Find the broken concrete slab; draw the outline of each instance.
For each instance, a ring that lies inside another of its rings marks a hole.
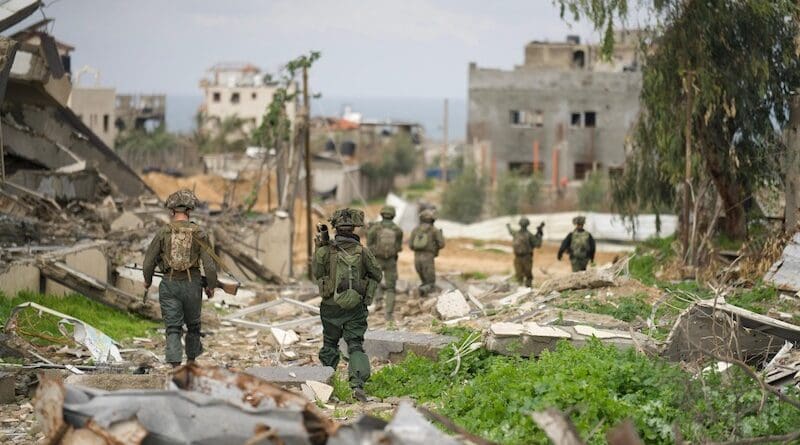
[[[436,307],[436,313],[440,319],[446,320],[464,317],[470,313],[470,307],[461,291],[456,289],[442,294],[437,298]]]
[[[568,290],[587,289],[614,286],[615,282],[613,272],[609,269],[594,269],[569,274],[562,277],[553,278],[544,282],[539,289],[540,293],[545,294],[555,291],[562,292]]]
[[[377,360],[393,362],[398,361],[405,357],[408,352],[434,359],[438,357],[439,352],[449,344],[457,340],[456,337],[432,334],[398,331],[373,330],[365,333],[364,349],[369,357]],[[346,344],[340,342],[341,349],[346,350]]]
[[[255,367],[247,369],[244,372],[248,374],[278,385],[297,387],[298,388],[309,380],[329,384],[334,373],[334,369],[326,366],[315,366],[266,367]]]
[[[390,443],[407,444],[417,444],[458,445],[459,441],[445,434],[428,421],[425,417],[410,404],[406,403],[401,403],[398,407],[394,417],[385,429],[390,440]]]
[[[87,247],[87,248],[71,252],[64,255],[62,262],[67,266],[77,271],[104,282],[108,281],[109,266],[107,256],[101,248],[97,247]],[[48,279],[45,286],[45,293],[55,295],[66,295],[76,292],[52,279]],[[59,252],[48,253],[48,258],[57,256]]]
[[[0,274],[0,292],[11,298],[21,291],[29,291],[38,292],[40,284],[40,273],[38,268],[33,264],[11,264],[7,269]]]
[[[523,298],[528,296],[532,294],[533,289],[528,287],[518,287],[517,290],[510,294],[497,301],[496,300],[496,304],[501,306],[512,305],[516,304]]]
[[[772,285],[781,290],[796,292],[800,291],[800,231],[792,237],[785,247],[781,256],[770,268],[767,272],[764,277],[765,282]]]
[[[312,397],[311,401],[318,400],[323,403],[327,403],[332,395],[334,390],[333,386],[323,383],[316,381],[311,380],[307,380],[302,387],[300,388],[304,390],[304,395],[306,392],[304,388],[308,388]]]
[[[121,374],[100,373],[94,374],[69,375],[64,381],[66,384],[109,391],[125,390],[164,389],[167,387],[168,378],[164,375],[150,374]]]
[[[560,341],[568,341],[579,347],[584,345],[595,337],[607,344],[613,345],[621,349],[636,348],[655,350],[655,342],[648,337],[640,334],[598,329],[588,326],[544,326],[528,322],[530,323],[495,323],[490,326],[485,341],[487,349],[504,355],[530,357],[538,357],[544,350],[553,351]]]
[[[111,231],[121,231],[134,230],[139,229],[144,227],[144,223],[142,219],[134,213],[129,211],[124,211],[123,213],[111,222],[110,227]]]
[[[290,346],[300,340],[299,336],[292,330],[285,330],[278,328],[271,328],[270,332],[273,337],[278,343],[282,347]]]
[[[0,372],[0,404],[13,404],[17,403],[16,398],[16,376],[14,373],[4,372]]]
[[[689,307],[678,318],[666,342],[662,355],[672,361],[691,361],[705,356],[704,350],[724,357],[730,356],[754,365],[763,362],[766,358],[775,354],[783,347],[786,341],[800,345],[800,327],[735,306],[725,303],[723,299],[701,301]]]

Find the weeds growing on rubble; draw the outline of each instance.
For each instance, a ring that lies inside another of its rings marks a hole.
[[[151,321],[140,318],[125,312],[113,309],[80,295],[74,294],[63,296],[46,295],[29,292],[20,292],[13,298],[9,298],[0,292],[0,318],[5,322],[15,306],[27,302],[34,302],[83,321],[102,331],[115,340],[119,341],[135,337],[148,337],[159,325]],[[31,332],[44,335],[34,339],[35,344],[49,343],[43,337],[61,338],[58,327],[58,318],[47,314],[39,315],[35,309],[25,309],[18,316],[18,326],[23,332]]]
[[[353,391],[349,384],[348,380],[344,377],[340,375],[338,371],[333,375],[331,382],[331,386],[333,386],[333,391],[332,396],[344,403],[355,403],[355,399],[353,393]]]
[[[639,354],[632,350],[622,351],[595,340],[581,349],[564,342],[553,353],[544,353],[539,360],[496,356],[480,350],[463,358],[457,373],[453,375],[455,363],[451,361],[452,351],[445,349],[437,362],[410,354],[402,363],[385,367],[374,375],[367,387],[368,392],[378,397],[411,396],[420,402],[433,404],[439,411],[470,431],[491,440],[508,444],[549,443],[530,417],[531,412],[552,406],[568,412],[587,443],[604,443],[605,430],[628,418],[632,418],[645,443],[672,443],[672,424],[678,424],[686,440],[699,443],[708,440],[725,440],[791,432],[800,422],[800,411],[769,397],[762,411],[758,409],[761,396],[759,386],[737,369],[724,375],[710,374],[695,378],[675,365]]]

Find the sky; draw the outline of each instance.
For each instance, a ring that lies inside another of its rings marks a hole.
[[[323,56],[312,69],[310,80],[313,92],[329,97],[371,97],[466,98],[468,64],[475,61],[480,67],[509,68],[522,63],[524,43],[533,40],[563,41],[567,34],[578,34],[584,40],[598,41],[587,23],[568,24],[560,18],[558,8],[549,0],[335,0],[45,0],[44,15],[55,19],[51,32],[59,39],[76,47],[72,60],[73,72],[87,64],[100,70],[100,85],[113,86],[121,93],[164,93],[170,95],[200,95],[198,83],[208,68],[218,62],[248,62],[272,72],[288,60],[312,50],[320,50]],[[38,12],[14,29],[42,18]],[[87,76],[81,83],[90,85],[94,80]]]

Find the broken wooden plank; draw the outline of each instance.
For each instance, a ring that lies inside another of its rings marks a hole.
[[[584,443],[575,427],[567,416],[558,410],[553,408],[548,408],[547,410],[535,412],[531,414],[535,423],[542,429],[554,445],[583,445]]]
[[[141,296],[132,295],[107,283],[89,276],[70,267],[63,263],[57,262],[39,261],[38,266],[42,275],[76,292],[105,305],[119,310],[131,312],[152,320],[161,320],[162,316],[159,305],[142,303]]]
[[[255,274],[261,279],[265,281],[277,284],[285,284],[280,276],[269,269],[256,257],[244,251],[237,247],[235,241],[231,239],[229,235],[219,228],[214,228],[214,235],[217,241],[216,247],[229,256],[239,265],[249,270]]]

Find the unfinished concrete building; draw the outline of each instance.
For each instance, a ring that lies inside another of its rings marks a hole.
[[[263,72],[257,67],[251,64],[243,63],[220,63],[209,69],[207,77],[201,80],[200,84],[204,98],[201,111],[206,116],[205,129],[213,133],[225,119],[236,117],[243,120],[243,134],[248,134],[260,125],[267,108],[279,86],[278,82],[272,79],[271,75]],[[296,105],[290,102],[287,107],[287,114],[293,123]]]
[[[166,125],[166,95],[162,94],[121,94],[116,96],[115,114],[116,118],[114,124],[115,128],[119,131],[142,130],[148,131]]]
[[[524,173],[539,172],[555,186],[574,180],[583,180],[592,169],[612,170],[621,166],[625,157],[625,140],[639,112],[639,98],[642,82],[636,48],[638,32],[618,35],[615,53],[610,60],[602,60],[599,46],[581,43],[578,37],[570,35],[564,43],[532,42],[525,46],[525,63],[510,70],[482,68],[473,63],[469,65],[468,140],[481,147],[475,161],[483,171],[498,174],[509,171]]]

